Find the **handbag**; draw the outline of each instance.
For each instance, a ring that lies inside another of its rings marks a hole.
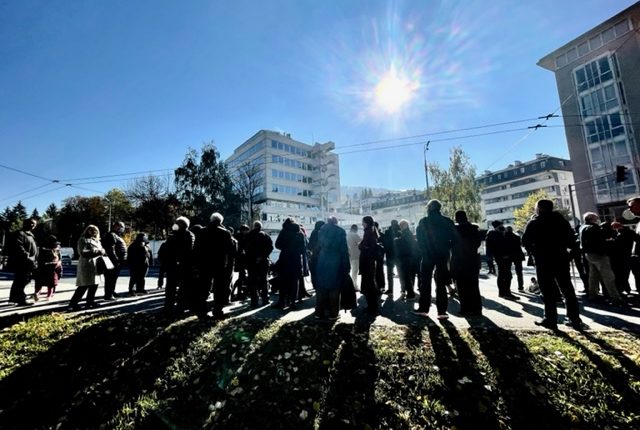
[[[108,257],[104,256],[98,256],[95,261],[96,271],[98,275],[103,275],[106,271],[114,269],[115,267],[114,265]]]

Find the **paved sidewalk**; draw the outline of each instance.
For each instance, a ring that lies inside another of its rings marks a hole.
[[[542,317],[543,305],[539,296],[526,292],[518,292],[514,278],[512,292],[521,299],[517,301],[507,300],[498,297],[495,276],[481,275],[480,286],[484,305],[483,318],[469,319],[457,316],[460,305],[455,297],[449,299],[450,320],[456,327],[465,328],[471,325],[486,324],[511,329],[538,329],[534,322]],[[7,302],[11,281],[5,277],[0,277],[0,326],[7,326],[32,315],[50,312],[66,312],[69,300],[75,289],[75,277],[63,278],[53,299],[47,301],[43,296],[35,305],[28,307],[17,307]],[[582,295],[578,293],[583,321],[593,330],[622,329],[640,332],[640,297],[635,291],[629,298],[631,306],[622,309],[603,305],[586,304],[582,299]],[[97,298],[101,308],[79,312],[147,312],[162,309],[164,290],[156,290],[157,278],[148,276],[147,283],[148,294],[143,296],[125,297],[115,302],[106,302],[101,299],[103,292],[102,287],[98,288]],[[396,277],[394,287],[397,296],[391,298],[385,295],[381,297],[382,315],[376,318],[374,325],[402,325],[425,322],[427,318],[415,315],[411,312],[418,303],[406,301],[399,296],[399,281]],[[236,317],[249,316],[253,314],[269,318],[282,318],[285,322],[307,318],[313,313],[315,298],[311,298],[304,301],[297,311],[285,312],[269,308],[249,309],[248,302],[233,302],[225,311]],[[340,321],[347,323],[355,322],[356,317],[360,315],[364,299],[359,297],[360,309],[349,313],[341,312]],[[116,291],[125,294],[128,290],[129,277],[121,276],[118,281]],[[573,279],[577,291],[583,290],[582,282],[578,279]],[[532,269],[526,268],[525,281],[534,276]],[[432,307],[428,318],[435,322],[435,306]],[[25,290],[33,295],[33,282]],[[559,315],[564,317],[564,308],[559,307]],[[306,287],[311,288],[309,281]]]

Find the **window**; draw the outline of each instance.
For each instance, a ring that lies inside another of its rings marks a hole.
[[[612,79],[613,75],[608,58],[604,57],[589,63],[575,71],[576,84],[579,92],[582,92]]]
[[[616,38],[615,37],[614,29],[613,27],[604,31],[602,34],[603,43],[607,43],[611,41]]]
[[[610,84],[602,88],[595,90],[591,93],[580,97],[582,115],[586,117],[596,115],[605,112],[618,106],[619,104],[614,85]]]
[[[575,48],[573,48],[568,51],[567,52],[567,58],[568,62],[571,62],[577,59],[578,57],[577,49]]]
[[[558,68],[566,66],[568,64],[566,54],[564,54],[557,57],[556,58],[556,65]]]
[[[593,50],[599,48],[603,45],[602,41],[601,34],[599,34],[589,39],[589,41],[590,49]]]
[[[588,42],[585,41],[585,42],[579,45],[578,48],[578,54],[579,56],[583,56],[587,54],[589,51],[589,47]]]
[[[616,24],[614,27],[616,37],[620,37],[622,35],[626,33],[630,30],[629,25],[629,21],[628,23],[627,19]]]
[[[540,163],[540,168],[543,169],[546,167],[546,163],[547,162],[543,161],[541,162]]]

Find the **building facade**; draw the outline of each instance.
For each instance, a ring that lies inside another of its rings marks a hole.
[[[556,201],[556,207],[572,210],[571,205],[569,185],[574,183],[570,160],[563,159],[543,154],[536,154],[536,159],[526,162],[516,161],[504,169],[493,172],[487,171],[476,180],[481,187],[483,217],[488,227],[493,220],[498,220],[507,225],[511,225],[515,222],[514,210],[520,208],[531,194],[541,190],[545,191]],[[576,215],[580,213],[574,196],[574,204]]]
[[[640,121],[640,38],[638,31],[640,24],[640,1],[544,57],[538,62],[539,66],[554,72],[561,103],[567,141],[575,179],[576,192],[581,209],[585,211],[596,211],[606,219],[618,218],[625,207],[625,199],[638,194],[639,149],[634,130]],[[616,183],[616,166],[624,166],[629,169],[626,180]]]
[[[254,180],[250,191],[253,196],[253,202],[259,206],[261,219],[266,231],[280,231],[283,221],[289,216],[293,217],[307,229],[312,228],[316,221],[335,211],[340,199],[339,156],[332,152],[336,145],[332,142],[310,145],[292,139],[291,135],[262,129],[238,147],[226,161],[236,185],[247,182],[247,175],[242,173],[249,171]]]

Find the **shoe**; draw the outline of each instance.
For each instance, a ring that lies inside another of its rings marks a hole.
[[[521,292],[523,292],[524,291],[524,287],[518,287],[518,291]]]
[[[147,295],[149,292],[145,290],[141,291],[136,291],[136,295]]]
[[[509,294],[505,295],[500,295],[498,296],[507,300],[512,300],[516,301],[521,299],[520,298],[512,294]]]
[[[544,319],[539,321],[535,321],[534,324],[538,326],[544,327],[551,330],[556,331],[558,330],[557,323],[554,323],[546,319]]]
[[[137,294],[133,291],[130,291],[128,294],[129,297],[135,297],[136,295]]]
[[[72,304],[68,306],[69,311],[77,312],[76,311],[81,311],[81,307],[77,304]]]
[[[570,327],[578,331],[580,331],[584,329],[584,323],[579,319],[575,320],[569,320],[565,322],[565,326]]]
[[[19,302],[18,303],[17,301],[16,306],[20,307],[24,307],[33,306],[34,304],[33,302],[29,302],[25,300]]]
[[[445,320],[449,319],[449,317],[446,313],[444,314],[438,314],[437,317],[438,320]]]

